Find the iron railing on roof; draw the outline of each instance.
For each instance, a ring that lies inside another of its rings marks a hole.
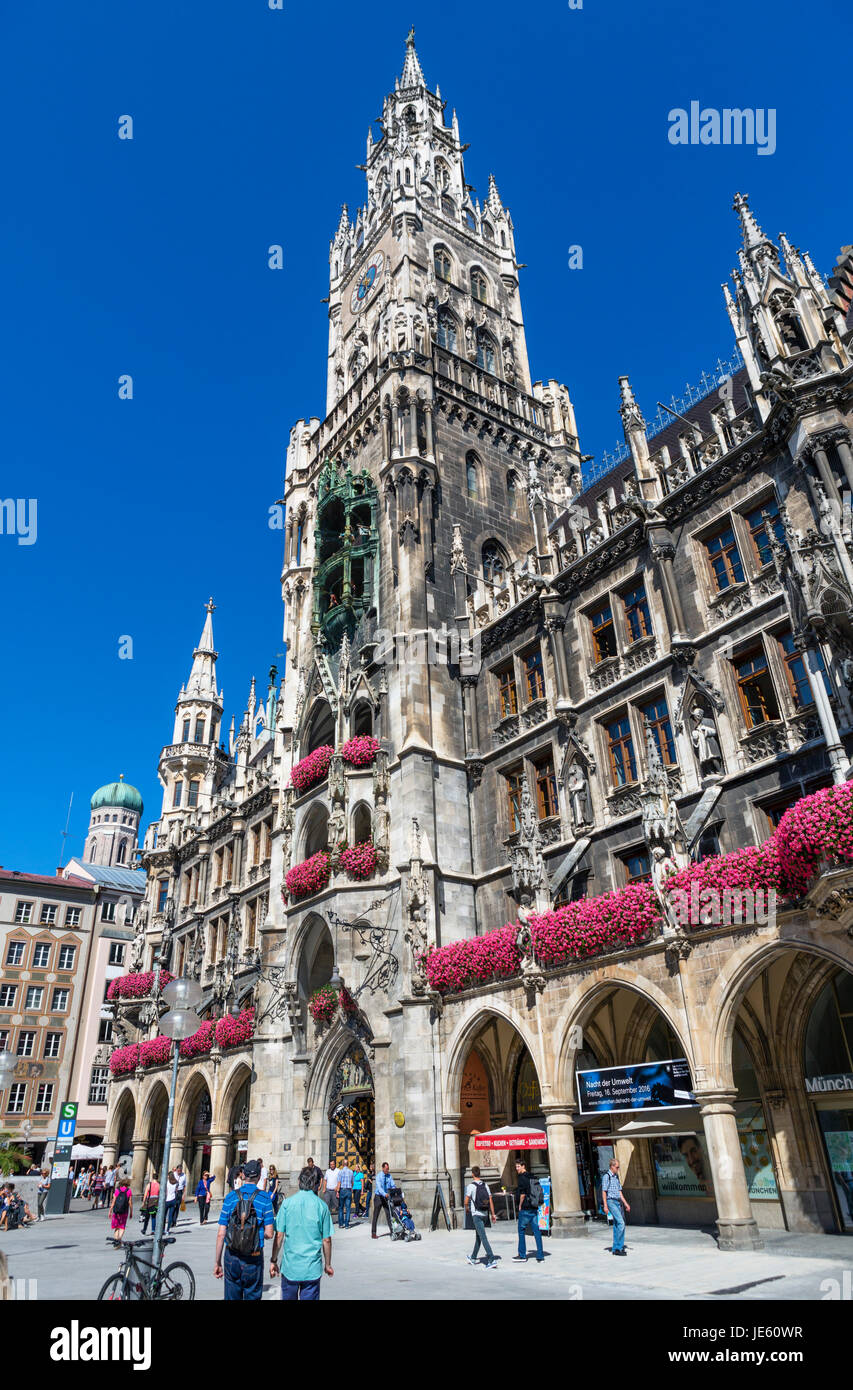
[[[698,386],[686,385],[684,393],[679,397],[672,396],[669,405],[672,411],[681,414],[719,388],[725,379],[733,375],[743,367],[743,359],[736,346],[733,354],[728,360],[718,358],[714,373],[703,372]],[[583,473],[584,484],[588,486],[612,470],[629,457],[630,451],[626,443],[622,440],[612,450],[603,452],[599,459],[587,464]],[[653,438],[673,422],[673,415],[659,407],[654,417],[647,422],[647,438]]]

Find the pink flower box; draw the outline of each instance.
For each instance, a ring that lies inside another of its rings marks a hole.
[[[109,1061],[109,1067],[113,1076],[123,1075],[134,1071],[139,1063],[139,1048],[137,1044],[133,1044],[116,1049],[111,1055]]]
[[[299,792],[303,792],[326,777],[334,751],[332,745],[323,745],[316,749],[294,766],[291,772],[291,783]]]
[[[254,1026],[255,1012],[253,1007],[242,1010],[236,1019],[230,1015],[225,1015],[215,1023],[215,1033],[216,1041],[222,1049],[240,1045],[250,1040],[254,1035]]]
[[[117,977],[110,985],[107,994],[107,1000],[135,998],[144,998],[150,995],[153,989],[155,976],[154,971],[141,973],[132,973]],[[161,990],[174,978],[168,971],[161,969],[159,984]]]
[[[319,891],[327,886],[331,873],[331,863],[329,855],[324,851],[319,851],[307,860],[293,866],[288,872],[285,879],[287,896],[294,898],[300,898]]]
[[[339,856],[339,864],[351,877],[361,880],[370,878],[376,870],[377,860],[377,852],[372,842],[368,841],[344,849]]]
[[[144,1068],[168,1064],[172,1056],[172,1040],[164,1035],[159,1035],[154,1038],[139,1043],[139,1065]]]
[[[330,985],[324,985],[313,993],[308,1002],[308,1011],[315,1023],[321,1025],[331,1022],[337,1012],[339,1001],[338,997]]]
[[[343,744],[341,751],[343,759],[352,766],[357,767],[369,766],[375,758],[380,748],[379,742],[375,737],[368,735],[360,735],[352,738]]]

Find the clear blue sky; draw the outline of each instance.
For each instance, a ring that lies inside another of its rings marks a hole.
[[[3,199],[0,207],[3,277],[1,498],[38,498],[38,540],[30,547],[0,536],[3,613],[1,864],[40,873],[56,867],[69,796],[75,793],[68,852],[81,852],[91,791],[122,773],[144,793],[147,820],[160,812],[157,752],[171,738],[174,703],[212,592],[227,719],[243,710],[251,674],[261,683],[281,647],[281,534],[267,529],[267,509],[281,494],[286,438],[295,419],[324,412],[328,244],[343,202],[362,202],[365,133],[402,66],[406,31],[414,21],[424,73],[459,114],[469,180],[483,196],[491,170],[514,217],[532,373],[565,380],[575,403],[583,450],[597,455],[620,438],[617,377],[627,371],[648,413],[733,347],[719,287],[733,264],[739,239],[731,196],[746,190],[766,231],[785,232],[827,271],[853,230],[846,163],[850,103],[842,64],[852,42],[847,3],[684,5],[683,0],[537,5],[295,5],[271,12],[265,0],[88,0],[84,5],[44,1],[8,7],[2,22]],[[737,147],[673,147],[667,141],[668,111],[690,104],[777,109],[777,151],[771,158]],[[269,244],[284,245],[285,271],[267,269]],[[118,401],[117,379],[132,373],[134,401]],[[133,142],[116,138],[122,114],[135,118]],[[583,246],[584,270],[567,269],[571,244]],[[118,660],[119,637],[134,639],[134,660]]]

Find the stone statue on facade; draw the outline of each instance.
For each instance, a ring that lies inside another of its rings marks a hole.
[[[691,710],[691,741],[695,750],[702,776],[719,776],[724,768],[721,749],[717,734],[716,726],[711,716],[707,714],[701,705],[695,704]]]
[[[571,766],[567,780],[572,820],[575,829],[581,829],[591,823],[590,808],[590,791],[588,779],[580,763],[576,761]]]

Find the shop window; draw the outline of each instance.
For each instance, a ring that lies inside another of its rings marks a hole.
[[[741,559],[732,527],[728,526],[705,542],[707,553],[717,592],[722,592],[732,585],[744,582],[744,576]]]
[[[606,726],[609,759],[613,784],[619,787],[636,781],[636,762],[629,718],[627,713],[611,722]]]
[[[642,583],[633,587],[622,595],[625,620],[629,641],[633,643],[653,634],[645,587]]]
[[[813,1006],[807,1027],[804,1052],[805,1075],[809,1077],[832,1076],[853,1071],[853,975],[844,970],[838,970],[824,988]]]
[[[537,800],[537,813],[540,819],[544,819],[556,816],[559,810],[557,795],[556,779],[552,757],[545,757],[534,764]]]
[[[734,667],[743,714],[748,730],[779,718],[779,710],[775,691],[764,651],[757,648],[734,660]]]
[[[514,1091],[514,1121],[541,1114],[541,1092],[535,1068],[529,1052],[525,1049],[518,1066]]]
[[[592,613],[589,618],[596,664],[616,656],[617,648],[611,606],[607,604]]]
[[[786,543],[785,530],[776,500],[771,499],[746,514],[745,519],[749,528],[755,555],[759,565],[764,566],[772,562],[772,552],[764,515],[765,511],[769,518],[772,531],[778,541]]]
[[[545,698],[545,689],[544,674],[541,650],[538,646],[522,655],[524,674],[526,701],[530,703]]]
[[[500,718],[504,719],[518,714],[518,706],[517,691],[514,676],[514,669],[511,662],[507,665],[494,673],[497,681],[500,711]]]
[[[642,708],[642,713],[645,723],[651,729],[660,759],[665,766],[672,766],[676,764],[676,754],[668,707],[665,698],[661,697]]]

